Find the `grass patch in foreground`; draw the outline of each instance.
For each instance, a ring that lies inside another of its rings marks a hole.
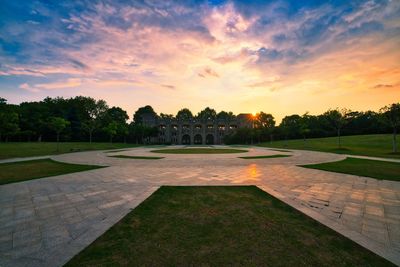
[[[276,158],[289,157],[292,155],[287,155],[277,154],[275,155],[268,155],[254,156],[250,156],[240,157],[238,158],[247,159],[259,159],[272,158]]]
[[[258,144],[261,146],[275,148],[292,149],[309,150],[327,152],[342,154],[360,155],[377,157],[394,158],[400,158],[400,153],[392,153],[392,134],[379,134],[377,135],[365,135],[343,136],[341,138],[342,148],[339,150],[337,143],[337,137],[317,138],[307,139],[306,143],[301,139],[284,141],[286,140],[269,142]]]
[[[73,258],[66,266],[239,266],[394,266],[389,262],[287,205],[254,186],[200,187],[177,187],[163,186],[99,238]]]
[[[115,155],[113,156],[107,156],[110,157],[118,158],[129,159],[144,159],[151,160],[162,159],[165,157],[161,157],[145,156],[133,156],[119,155]]]
[[[0,164],[0,185],[5,184],[29,180],[46,177],[89,170],[100,168],[103,166],[84,165],[64,163],[51,160],[52,159],[39,159],[41,160],[23,161],[22,162],[4,163]]]
[[[118,149],[131,147],[135,147],[139,146],[134,144],[114,143],[93,143],[91,144],[87,142],[60,142],[59,147],[59,151],[56,150],[57,146],[56,142],[10,142],[6,143],[0,143],[0,159],[3,159],[19,157],[26,157],[39,156],[59,154],[72,152],[94,150],[99,150]]]
[[[353,158],[349,157],[341,161],[325,163],[308,165],[302,165],[302,167],[321,170],[342,173],[375,178],[385,180],[400,181],[400,163],[394,162],[387,162],[383,161]]]
[[[290,150],[278,149],[269,149],[273,151],[284,152],[292,152]]]
[[[226,149],[206,148],[184,148],[180,149],[167,149],[153,150],[150,152],[157,153],[180,154],[217,154],[236,153],[243,153],[248,152],[247,150],[237,149]]]

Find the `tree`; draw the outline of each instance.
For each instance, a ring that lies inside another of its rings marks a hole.
[[[330,123],[332,127],[336,130],[338,139],[338,147],[340,150],[341,146],[341,131],[344,126],[349,122],[349,118],[350,110],[344,108],[342,109],[338,109],[338,108],[334,110],[329,110],[323,114],[327,119]]]
[[[205,109],[201,111],[197,114],[197,118],[201,120],[212,120],[216,118],[217,114],[215,110],[211,108],[207,107]]]
[[[303,147],[307,146],[306,145],[307,136],[310,132],[309,123],[309,116],[307,111],[301,118],[300,121],[300,133],[303,137]]]
[[[234,119],[235,117],[235,115],[231,112],[230,112],[223,111],[219,112],[216,116],[217,119],[226,121],[230,121]]]
[[[292,115],[283,117],[281,124],[280,123],[279,128],[281,128],[285,127],[285,131],[287,138],[297,138],[301,136],[300,130],[302,117],[296,114]]]
[[[263,112],[259,112],[261,113],[256,114],[254,124],[255,124],[255,128],[260,130],[260,133],[261,137],[265,135],[268,135],[270,139],[270,142],[272,142],[272,135],[275,125],[275,121],[273,116],[271,115],[273,114],[268,114]]]
[[[393,132],[392,145],[392,151],[393,153],[397,153],[397,141],[396,137],[397,133],[397,130],[400,126],[400,103],[394,103],[392,104],[384,107],[380,110],[386,123],[391,127]]]
[[[31,135],[36,136],[37,140],[40,141],[42,140],[42,136],[45,131],[47,120],[50,116],[50,112],[46,105],[42,102],[24,102],[20,104],[20,114],[19,112],[20,120],[20,125],[21,129],[27,136],[29,142],[31,139]]]
[[[176,116],[177,119],[181,121],[189,120],[193,118],[193,114],[192,113],[189,109],[185,108],[184,108],[180,110],[179,110]]]
[[[119,107],[113,107],[107,110],[106,111],[104,115],[104,120],[108,122],[107,123],[114,121],[118,123],[126,123],[126,122],[129,118],[127,112]]]
[[[127,123],[118,123],[118,125],[117,134],[121,135],[123,138],[124,143],[126,143],[126,137],[128,136],[129,132],[129,128]]]
[[[145,105],[147,106],[141,107],[135,112],[133,116],[133,120],[135,124],[142,124],[143,122],[143,118],[142,118],[144,114],[153,115],[151,116],[157,117],[157,113],[154,110],[150,105]]]
[[[246,128],[238,128],[236,132],[232,134],[227,136],[224,138],[224,142],[227,144],[246,144],[250,143],[252,138],[253,132],[251,128],[250,128],[244,127]]]
[[[118,127],[118,123],[114,121],[110,122],[105,128],[104,126],[104,131],[109,135],[110,139],[110,143],[112,143],[113,138],[117,133]]]
[[[11,135],[16,134],[19,130],[19,121],[18,114],[14,105],[8,105],[6,99],[2,98],[0,98],[0,141],[2,140],[2,136],[5,136],[6,142],[8,141],[8,136]]]
[[[60,117],[51,117],[49,121],[49,128],[56,132],[57,136],[57,151],[59,151],[59,138],[60,134],[70,123],[70,122]]]
[[[346,128],[342,130],[347,132],[345,134],[354,135],[359,134],[378,133],[382,133],[386,132],[387,124],[382,118],[382,114],[372,111],[367,111],[365,112],[353,112],[349,113],[350,121],[346,126]]]
[[[0,110],[0,142],[3,135],[4,137],[5,135],[5,139],[6,143],[8,140],[8,136],[11,135],[15,134],[19,131],[18,120],[18,114],[14,112],[1,112]]]
[[[89,134],[89,142],[92,143],[92,136],[94,131],[100,127],[100,122],[101,118],[107,110],[109,108],[104,100],[100,100],[96,101],[94,99],[90,98],[89,99],[88,103],[86,103],[86,110],[88,117],[88,119],[83,123],[83,127]]]
[[[170,120],[174,118],[175,117],[171,114],[160,113],[160,118],[162,119],[166,119]]]

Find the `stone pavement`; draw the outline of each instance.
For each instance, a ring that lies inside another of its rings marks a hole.
[[[239,154],[194,155],[158,154],[167,157],[160,160],[147,160],[112,158],[106,155],[154,155],[149,148],[142,147],[116,152],[97,151],[74,153],[52,156],[54,160],[73,163],[97,164],[111,167],[0,186],[0,266],[61,266],[82,249],[89,244],[162,185],[256,185],[308,215],[399,265],[400,261],[400,182],[384,181],[369,178],[302,168],[296,165],[333,161],[344,159],[344,155],[305,151],[282,152],[253,147],[247,153]],[[292,157],[248,160],[236,158],[240,156],[269,155],[289,153]]]

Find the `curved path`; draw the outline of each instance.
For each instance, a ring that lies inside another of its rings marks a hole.
[[[369,178],[302,168],[297,165],[343,160],[345,155],[317,152],[292,150],[285,152],[256,147],[244,148],[249,152],[229,154],[156,154],[149,151],[160,148],[146,148],[142,147],[113,152],[97,151],[74,153],[52,156],[54,160],[65,162],[109,166],[105,168],[0,186],[0,266],[61,266],[115,223],[162,185],[255,185],[319,221],[399,265],[400,261],[400,182],[384,181]],[[112,155],[143,156],[164,156],[161,160],[126,159],[107,157]],[[259,159],[240,159],[239,156],[274,155],[287,153],[290,157]]]

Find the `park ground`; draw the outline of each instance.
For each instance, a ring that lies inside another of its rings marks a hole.
[[[318,151],[343,154],[390,158],[400,158],[400,152],[396,153],[392,153],[392,135],[388,134],[382,134],[378,135],[367,135],[345,136],[341,137],[342,146],[339,150],[337,143],[337,137],[317,138],[302,140],[304,139],[288,140],[284,140],[261,143],[259,146],[283,149],[296,149]],[[8,143],[0,143],[0,159],[20,157],[28,157],[60,154],[73,152],[93,150],[102,150],[121,149],[135,147],[139,146],[135,144],[113,143],[98,143],[76,142],[60,142],[58,151],[56,143],[52,142],[10,142]],[[199,147],[192,150],[199,150],[203,148]],[[242,147],[245,149],[246,145]],[[240,146],[234,146],[239,148]]]
[[[352,265],[357,261],[377,266],[391,265],[373,253],[396,263],[400,253],[399,203],[400,199],[400,189],[399,182],[318,170],[314,166],[347,160],[345,155],[301,150],[273,149],[258,147],[238,147],[236,153],[215,154],[233,149],[228,146],[215,146],[211,148],[213,154],[205,154],[204,148],[195,152],[186,146],[160,147],[151,146],[100,151],[88,151],[50,156],[45,163],[51,163],[67,169],[71,164],[79,166],[109,166],[104,168],[91,169],[22,182],[0,185],[0,264],[6,266],[30,265],[45,266],[61,266],[94,241],[94,245],[89,247],[70,263],[81,265],[107,265],[111,262],[125,264],[152,264],[148,261],[154,253],[154,261],[169,264],[200,262],[219,265],[231,257],[245,264],[256,265],[271,258],[271,262],[284,265],[291,264],[290,259],[281,259],[286,252],[302,246],[306,248],[293,252],[303,265],[320,264],[324,258],[332,265]],[[23,166],[33,161],[2,163],[5,167],[14,166],[9,172],[25,178],[36,168]],[[128,249],[129,246],[147,256],[141,258]],[[286,203],[318,221],[314,221],[291,208]],[[140,206],[143,201],[160,187],[161,189]],[[197,251],[202,251],[198,258],[189,258]],[[143,247],[139,249],[136,240],[142,240]],[[165,244],[171,244],[175,252],[171,252]],[[313,164],[313,169],[298,167]],[[113,228],[102,237],[103,233],[119,221]],[[220,257],[213,255],[214,251],[221,251]],[[185,255],[178,258],[173,258],[172,254]],[[200,231],[204,240],[195,235]],[[224,240],[224,246],[215,240]],[[369,248],[372,253],[358,246]],[[187,148],[190,154],[183,154]],[[153,151],[163,149],[163,153]],[[241,251],[235,256],[233,251]],[[324,226],[332,228],[335,233]]]

